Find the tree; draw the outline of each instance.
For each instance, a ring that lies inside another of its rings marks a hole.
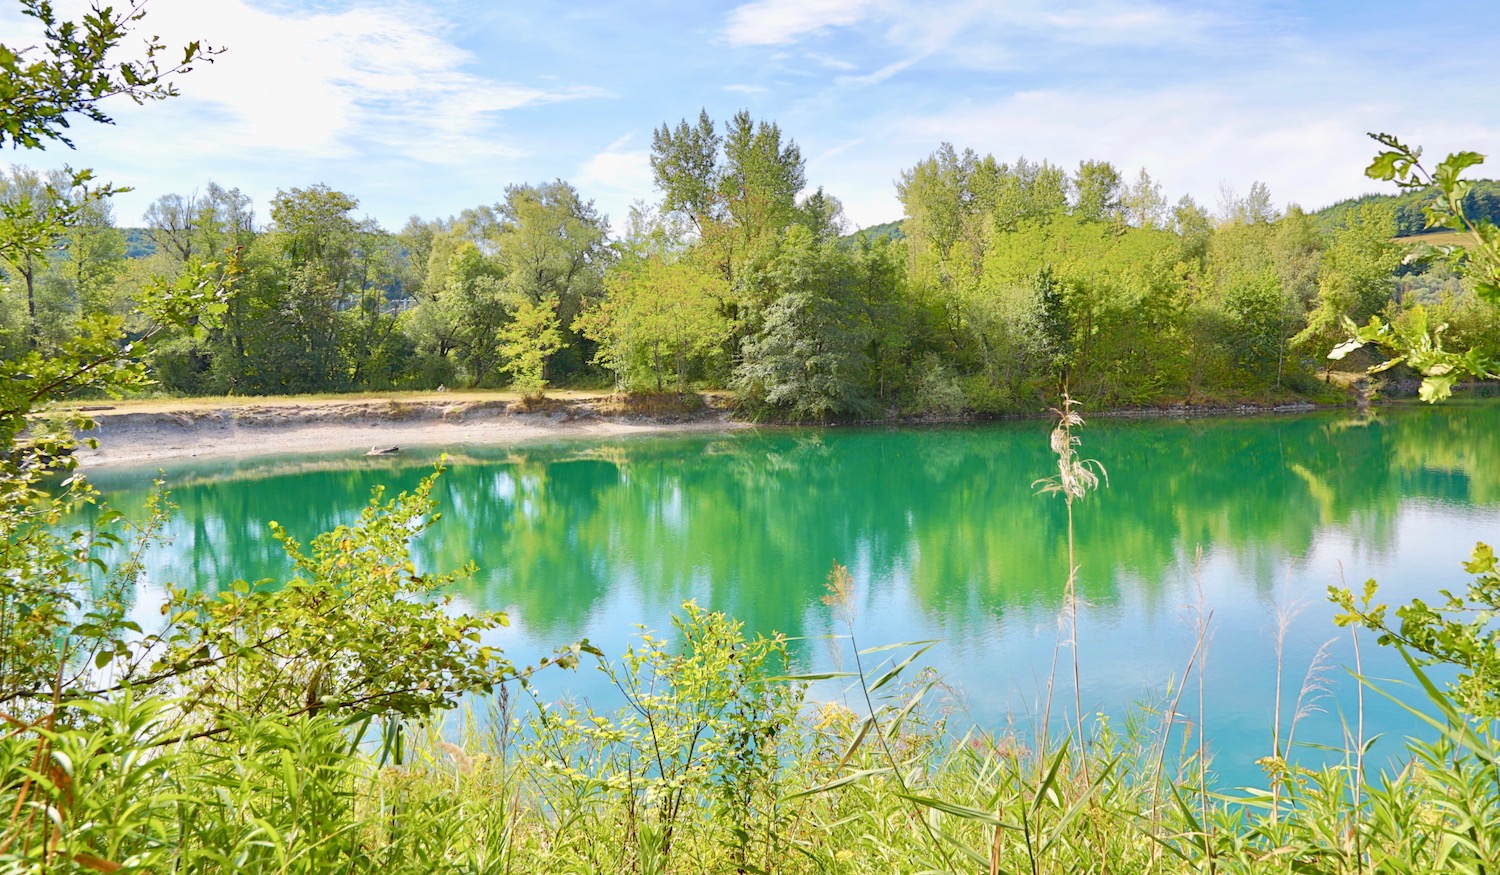
[[[563,324],[568,326],[589,300],[600,295],[604,271],[613,257],[606,243],[609,219],[598,212],[593,201],[585,201],[574,187],[560,179],[547,184],[508,186],[503,201],[493,209],[498,222],[490,232],[481,232],[481,238],[493,244],[495,257],[501,268],[506,291],[536,304],[551,299]]]
[[[48,267],[50,251],[54,248],[72,216],[56,186],[61,173],[47,179],[30,168],[13,166],[8,174],[0,179],[0,238],[0,258],[8,272],[22,280],[25,288],[26,313],[24,331],[28,347],[37,348],[41,332],[38,303],[38,289],[41,275]]]
[[[803,158],[795,141],[783,142],[780,127],[773,122],[753,121],[747,111],[741,110],[727,122],[723,142],[724,162],[718,177],[720,198],[728,214],[729,222],[738,230],[741,241],[746,244],[763,234],[779,232],[797,221],[796,196],[806,185]]]
[[[1387,205],[1366,204],[1350,215],[1348,224],[1335,232],[1324,254],[1318,282],[1317,305],[1308,318],[1308,326],[1292,340],[1294,344],[1319,350],[1329,349],[1347,336],[1345,325],[1351,320],[1358,324],[1373,317],[1389,303],[1394,289],[1394,271],[1403,258],[1402,248],[1394,242],[1394,213]]]
[[[1213,224],[1205,210],[1189,195],[1183,195],[1173,209],[1171,226],[1179,236],[1181,241],[1181,257],[1184,262],[1195,262],[1201,268],[1208,254]]]
[[[1046,162],[1034,163],[1021,156],[1013,166],[1001,165],[993,206],[993,225],[1000,230],[1015,230],[1023,221],[1043,221],[1050,217],[1066,213],[1069,182],[1066,172],[1061,168]]]
[[[771,301],[759,330],[744,340],[742,361],[734,376],[737,389],[749,404],[780,408],[797,419],[817,419],[866,413],[872,408],[869,389],[869,346],[874,333],[852,299],[856,286],[848,255],[835,247],[819,246],[809,230],[795,225],[787,231],[767,269],[753,280]]]
[[[116,304],[106,299],[125,256],[125,241],[123,233],[115,226],[112,206],[109,200],[94,197],[85,189],[73,189],[68,196],[80,200],[80,205],[76,220],[66,231],[60,242],[63,250],[56,266],[58,273],[75,312],[79,314],[115,309]]]
[[[710,254],[708,258],[733,286],[739,263],[758,241],[771,240],[800,218],[796,197],[805,185],[805,165],[796,141],[784,140],[778,124],[753,120],[747,111],[739,111],[726,123],[721,137],[704,109],[694,126],[683,119],[674,130],[665,125],[654,132],[651,164],[656,185],[663,195],[662,212],[684,216],[692,225],[700,244]]]
[[[1254,181],[1242,206],[1244,219],[1250,223],[1268,223],[1276,221],[1280,215],[1272,201],[1268,186],[1264,182]]]
[[[449,342],[468,376],[471,386],[478,386],[500,368],[505,355],[502,349],[501,332],[511,318],[517,300],[532,303],[530,299],[506,294],[502,268],[484,256],[474,244],[463,241],[444,269],[445,282],[436,302],[450,327]]]
[[[1090,221],[1113,222],[1122,220],[1122,193],[1123,179],[1119,171],[1109,162],[1085,160],[1080,163],[1073,182],[1075,191],[1074,214]]]
[[[701,238],[709,225],[723,222],[723,207],[720,200],[722,170],[719,156],[720,140],[712,121],[704,108],[694,126],[684,119],[672,130],[665,124],[654,132],[650,162],[656,186],[663,194],[662,212],[681,214],[691,221]]]
[[[628,390],[652,389],[663,392],[668,375],[674,376],[678,393],[687,392],[689,374],[703,367],[720,353],[731,329],[720,308],[729,291],[721,275],[689,259],[670,260],[658,255],[646,255],[621,266],[606,276],[606,298],[578,318],[574,329],[598,344],[595,361],[615,372],[617,388]]]
[[[1004,172],[992,156],[981,157],[970,148],[959,154],[951,144],[945,142],[926,159],[902,173],[896,185],[906,218],[903,226],[907,237],[913,278],[949,290],[957,282],[972,279],[976,271],[975,258],[982,258],[984,229],[999,192],[999,181]],[[1011,192],[1016,202],[1023,198],[1019,183]],[[1014,202],[1012,212],[1021,213],[1025,208]],[[969,245],[956,252],[961,240],[967,240]]]
[[[512,387],[521,394],[524,401],[542,400],[547,383],[546,374],[547,361],[562,345],[557,300],[547,299],[539,302],[524,299],[518,302],[512,320],[499,331],[500,350],[507,360],[504,368],[512,377]]]
[[[147,209],[143,217],[146,233],[159,251],[165,253],[179,264],[196,259],[206,261],[223,261],[230,250],[250,245],[255,238],[254,211],[251,199],[237,188],[225,189],[211,180],[201,196],[196,192],[186,195],[171,193],[158,197]]]
[[[1160,183],[1153,181],[1143,166],[1139,172],[1136,182],[1122,193],[1120,200],[1123,217],[1126,223],[1136,227],[1152,229],[1165,228],[1168,222],[1168,208]]]
[[[193,258],[197,250],[195,236],[197,221],[198,203],[195,195],[167,194],[159,197],[148,207],[143,217],[146,233],[160,252],[164,252],[178,262],[187,262]]]
[[[762,286],[741,279],[760,270],[776,250],[782,233],[795,224],[812,222],[815,234],[827,234],[837,217],[828,194],[813,195],[811,211],[797,204],[797,194],[806,186],[804,161],[796,141],[785,139],[780,128],[773,122],[753,120],[747,111],[739,111],[726,123],[721,137],[704,110],[694,126],[685,119],[674,129],[664,125],[654,132],[651,164],[656,185],[663,195],[662,210],[665,215],[680,217],[692,226],[699,262],[719,272],[733,293],[722,301],[722,316],[732,329],[723,349],[726,360],[739,353],[744,338],[755,331],[770,301],[755,294]]]
[[[1251,184],[1249,195],[1240,198],[1232,185],[1221,183],[1218,216],[1221,224],[1263,224],[1274,222],[1279,215],[1272,202],[1268,186],[1258,180]]]

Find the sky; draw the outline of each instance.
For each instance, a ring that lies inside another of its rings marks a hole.
[[[1394,132],[1435,158],[1462,148],[1500,156],[1500,106],[1491,84],[1500,46],[1500,2],[1077,0],[751,0],[747,2],[517,2],[502,0],[148,0],[139,31],[178,46],[196,38],[225,51],[178,80],[180,96],[159,104],[106,103],[116,125],[73,124],[76,150],[14,151],[3,160],[39,168],[93,167],[98,177],[136,189],[116,199],[116,223],[133,226],[157,196],[202,190],[210,180],[253,196],[262,223],[276,191],[322,183],[358,198],[361,212],[396,231],[413,215],[430,220],[501,200],[507,185],[564,178],[622,227],[632,201],[658,202],[649,165],[652,132],[705,109],[720,124],[740,109],[778,124],[805,157],[807,181],[841,199],[852,229],[901,218],[894,182],[945,141],[1005,160],[1046,160],[1071,170],[1082,160],[1110,160],[1131,180],[1144,167],[1173,202],[1185,193],[1212,210],[1226,192],[1246,193],[1254,181],[1266,182],[1276,203],[1314,208],[1385,187],[1362,174],[1376,148],[1365,132]],[[0,41],[12,48],[35,44],[34,32],[13,0],[0,0]],[[78,14],[82,0],[56,0],[58,12]]]

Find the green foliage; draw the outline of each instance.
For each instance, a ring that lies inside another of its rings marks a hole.
[[[911,389],[913,401],[909,408],[910,412],[921,414],[953,415],[961,413],[968,404],[964,391],[954,376],[937,356],[929,353],[919,364]]]
[[[1363,208],[1350,218],[1349,224],[1336,232],[1323,257],[1323,265],[1319,275],[1317,305],[1308,317],[1307,327],[1291,340],[1294,345],[1322,351],[1347,336],[1345,327],[1350,321],[1363,322],[1382,310],[1390,300],[1394,285],[1393,272],[1402,260],[1402,249],[1393,242],[1394,224],[1391,212],[1378,204]],[[1336,361],[1342,353],[1328,358]]]
[[[1365,171],[1369,177],[1389,181],[1409,190],[1435,187],[1440,196],[1424,207],[1428,227],[1439,227],[1467,234],[1471,240],[1468,271],[1477,297],[1492,305],[1500,305],[1500,228],[1487,218],[1470,217],[1465,200],[1473,185],[1462,173],[1484,162],[1484,156],[1473,152],[1452,153],[1430,173],[1420,162],[1421,149],[1407,146],[1389,134],[1370,135],[1385,148]],[[1404,361],[1424,377],[1420,397],[1432,403],[1450,397],[1454,386],[1462,378],[1494,379],[1500,376],[1491,358],[1494,351],[1477,346],[1460,353],[1444,349],[1441,336],[1447,325],[1439,323],[1429,330],[1424,321],[1395,329],[1378,319],[1362,327],[1348,321],[1343,326],[1349,339],[1328,355],[1335,360],[1370,343],[1395,352],[1397,356],[1374,368],[1379,371]]]
[[[1437,187],[1413,187],[1399,194],[1369,194],[1336,203],[1318,210],[1313,216],[1320,230],[1327,234],[1346,223],[1348,214],[1368,204],[1377,203],[1389,205],[1395,213],[1397,234],[1402,237],[1415,237],[1433,229],[1428,223],[1427,211],[1445,198]],[[1500,182],[1493,180],[1475,180],[1462,199],[1464,213],[1474,219],[1486,219],[1492,222],[1500,222]]]
[[[859,259],[829,242],[820,245],[806,229],[796,225],[787,232],[769,266],[748,282],[756,289],[756,295],[770,301],[759,330],[744,341],[742,361],[734,376],[738,393],[752,405],[779,408],[795,419],[814,420],[867,413],[873,408],[867,375],[870,366],[869,349],[875,334],[860,300],[861,279]]]
[[[545,374],[547,361],[562,345],[557,300],[549,298],[540,302],[523,299],[516,306],[513,318],[499,333],[500,353],[508,360],[504,368],[512,377],[512,384],[525,400],[540,400],[547,385]]]
[[[601,661],[600,668],[623,695],[628,705],[612,717],[574,708],[540,709],[534,746],[552,779],[573,786],[554,790],[555,798],[586,792],[589,805],[610,808],[623,803],[643,848],[665,866],[685,834],[729,848],[737,864],[771,868],[786,848],[780,831],[785,815],[778,793],[794,752],[796,715],[803,695],[802,686],[775,680],[786,671],[785,641],[781,637],[746,639],[740,624],[688,602],[674,622],[677,644],[642,631],[640,645],[627,649],[617,666]]]
[[[172,590],[164,611],[169,623],[163,631],[145,636],[116,671],[116,685],[156,687],[166,681],[185,694],[208,727],[230,715],[296,714],[330,710],[360,714],[418,716],[454,706],[460,693],[489,690],[516,672],[498,651],[481,643],[483,633],[507,624],[504,613],[469,615],[448,611],[448,599],[428,599],[474,569],[443,575],[419,573],[409,557],[409,542],[438,520],[431,497],[435,474],[412,491],[382,505],[378,492],[356,522],[317,536],[306,549],[273,522],[272,534],[291,558],[297,575],[279,588],[239,581],[218,595]]]
[[[1467,714],[1487,720],[1500,717],[1500,629],[1494,621],[1500,616],[1500,574],[1492,548],[1480,542],[1463,568],[1475,577],[1460,596],[1447,589],[1440,590],[1441,603],[1433,607],[1420,597],[1391,611],[1388,605],[1373,601],[1379,590],[1374,580],[1368,581],[1358,598],[1346,588],[1330,588],[1330,597],[1343,611],[1335,621],[1344,626],[1355,624],[1378,632],[1380,645],[1397,645],[1407,652],[1418,654],[1423,663],[1457,667],[1458,679],[1452,686],[1453,696]],[[1388,618],[1392,612],[1400,624],[1393,626]]]
[[[580,315],[574,329],[599,345],[595,360],[615,374],[617,387],[628,391],[663,390],[669,375],[674,377],[678,393],[687,392],[689,374],[704,372],[719,355],[730,335],[730,325],[722,310],[729,293],[722,276],[688,260],[669,261],[659,256],[647,256],[621,266],[606,278],[607,295],[595,308]]]
[[[1074,178],[1075,201],[1073,208],[1073,214],[1086,220],[1097,222],[1117,222],[1123,219],[1121,200],[1123,179],[1118,169],[1108,162],[1086,160],[1081,162]]]
[[[177,95],[172,77],[189,72],[195,63],[212,60],[218,51],[195,41],[183,48],[180,62],[168,61],[168,47],[155,37],[145,41],[140,57],[119,62],[117,50],[145,14],[138,4],[119,12],[110,7],[93,7],[78,21],[59,21],[49,0],[21,0],[21,11],[42,27],[41,45],[17,50],[0,44],[0,102],[8,109],[0,118],[0,144],[24,148],[42,148],[48,140],[73,145],[63,132],[69,128],[69,115],[80,115],[94,122],[112,123],[99,104],[109,97],[120,96],[139,104]]]

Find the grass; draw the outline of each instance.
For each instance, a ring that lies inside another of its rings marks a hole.
[[[445,732],[438,724],[390,725],[382,734],[323,715],[287,721],[246,719],[227,737],[161,745],[171,709],[162,701],[95,703],[50,727],[9,731],[0,741],[0,801],[11,820],[0,828],[0,871],[385,872],[878,873],[889,872],[1071,873],[1306,872],[1493,872],[1500,861],[1500,750],[1489,731],[1450,709],[1428,742],[1412,742],[1408,764],[1366,777],[1353,749],[1332,766],[1309,771],[1278,757],[1266,789],[1230,796],[1201,785],[1198,759],[1190,752],[1161,766],[1173,709],[1147,706],[1119,722],[1097,721],[1086,732],[1052,739],[1048,750],[1015,735],[951,731],[931,673],[901,678],[902,652],[871,648],[850,692],[869,709],[803,702],[799,682],[762,675],[723,685],[712,671],[752,652],[774,655],[776,643],[746,638],[728,618],[689,609],[681,644],[645,638],[609,669],[626,678],[629,704],[615,713],[501,697],[471,704]]]
[[[1433,246],[1456,246],[1467,247],[1473,244],[1473,237],[1469,233],[1447,229],[1439,229],[1402,237],[1394,238],[1396,243],[1409,244],[1425,244]]]

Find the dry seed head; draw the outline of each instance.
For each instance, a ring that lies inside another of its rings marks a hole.
[[[1062,407],[1051,410],[1058,421],[1049,438],[1051,450],[1058,458],[1059,473],[1056,477],[1039,479],[1032,484],[1039,494],[1062,493],[1069,503],[1076,498],[1081,498],[1098,487],[1102,475],[1107,486],[1107,471],[1096,459],[1078,459],[1075,449],[1082,441],[1071,432],[1072,428],[1084,426],[1083,417],[1072,409],[1079,404],[1065,394]]]
[[[449,756],[461,774],[472,774],[474,770],[474,763],[464,749],[457,745],[447,742],[438,742],[437,747]]]
[[[848,612],[852,610],[853,598],[853,579],[846,566],[835,562],[827,578],[827,594],[820,599],[824,604],[841,611]]]

